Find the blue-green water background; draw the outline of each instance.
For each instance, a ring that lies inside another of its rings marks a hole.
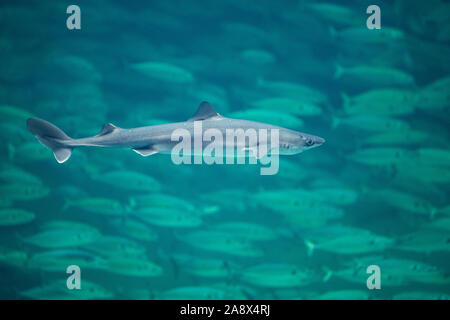
[[[245,198],[262,190],[281,191],[290,187],[311,190],[320,185],[354,190],[359,196],[356,202],[343,207],[344,217],[326,224],[343,224],[369,230],[395,240],[419,230],[430,221],[429,217],[404,211],[384,203],[382,198],[365,198],[371,191],[394,187],[395,165],[369,166],[352,161],[348,156],[360,148],[365,133],[351,127],[332,128],[333,118],[342,116],[342,91],[352,95],[359,93],[358,83],[343,84],[334,77],[337,64],[395,67],[413,75],[417,90],[449,74],[449,41],[437,41],[434,36],[442,28],[449,28],[449,19],[424,24],[422,33],[416,30],[422,14],[440,6],[448,11],[448,2],[388,1],[379,4],[382,9],[382,25],[400,29],[412,39],[390,56],[381,56],[394,45],[388,41],[371,48],[369,53],[360,44],[345,53],[330,32],[330,28],[345,28],[310,11],[300,10],[298,1],[77,1],[82,13],[82,30],[67,30],[66,23],[68,1],[2,1],[0,8],[0,104],[17,107],[56,124],[72,137],[96,135],[104,123],[110,122],[120,127],[128,128],[151,124],[156,118],[169,122],[184,121],[192,115],[201,101],[209,100],[221,115],[246,109],[252,101],[270,97],[271,93],[258,85],[259,81],[282,81],[302,84],[321,92],[327,99],[319,116],[302,117],[304,125],[298,130],[324,137],[324,146],[286,158],[296,170],[280,165],[280,174],[272,176],[260,176],[258,166],[174,165],[167,155],[140,156],[127,149],[76,149],[68,162],[58,165],[49,150],[40,145],[26,129],[25,121],[13,131],[2,130],[1,164],[11,164],[37,176],[50,191],[46,197],[27,201],[15,201],[9,206],[33,211],[37,217],[29,224],[1,227],[0,242],[2,247],[32,255],[44,249],[26,243],[22,239],[37,232],[44,222],[63,219],[78,221],[94,226],[104,235],[120,234],[111,225],[111,217],[84,212],[75,208],[61,210],[67,198],[77,200],[78,194],[112,198],[126,205],[135,192],[98,182],[92,176],[113,170],[134,170],[155,178],[161,184],[161,192],[184,199],[197,207],[206,205],[220,208],[217,213],[204,216],[200,230],[225,221],[253,222],[279,230],[299,231],[277,213],[238,197],[218,200],[207,194],[228,189]],[[318,251],[308,258],[301,234],[258,243],[265,253],[257,258],[218,253],[194,248],[179,240],[190,228],[149,227],[159,236],[157,241],[145,243],[147,257],[162,267],[164,273],[157,277],[137,277],[113,274],[107,271],[83,270],[82,279],[100,284],[112,293],[113,298],[140,298],[131,294],[138,290],[145,298],[158,297],[158,293],[181,287],[226,287],[226,298],[314,298],[324,293],[350,289],[364,291],[367,297],[389,299],[398,293],[412,291],[450,294],[449,278],[433,284],[412,281],[398,287],[384,287],[376,292],[367,290],[365,282],[353,283],[334,277],[326,282],[318,281],[286,290],[249,284],[241,281],[237,275],[215,279],[202,278],[176,271],[168,256],[175,252],[192,255],[193,259],[211,257],[238,264],[241,268],[268,263],[292,264],[323,273],[324,268],[339,269],[356,256]],[[24,298],[21,292],[67,278],[66,272],[48,272],[2,261],[0,265],[0,298]],[[449,122],[448,109],[414,112],[403,117],[410,125],[435,137],[424,141],[426,147],[448,149]],[[195,79],[188,84],[155,80],[130,68],[133,63],[155,61],[173,64],[190,72]],[[401,184],[407,192],[440,208],[448,205],[449,184],[412,179]],[[448,246],[444,251],[413,252],[390,249],[377,254],[420,261],[438,267],[445,274],[450,271]],[[365,29],[366,9],[372,1],[335,1],[353,9],[362,20],[357,25]],[[242,59],[242,51],[258,49],[270,53],[273,61],[264,63]],[[245,209],[238,210],[226,204],[241,202]],[[425,145],[399,145],[395,148],[414,149]],[[36,147],[29,150],[19,148],[25,142]]]

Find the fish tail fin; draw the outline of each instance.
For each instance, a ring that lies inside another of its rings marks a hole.
[[[62,212],[63,210],[63,212],[67,210],[72,206],[72,202],[68,199],[67,198],[64,202],[63,206],[61,210]]]
[[[227,272],[227,276],[231,279],[236,275],[235,271],[231,267],[229,262],[225,260],[223,261],[223,265]]]
[[[341,93],[342,103],[344,111],[347,112],[350,106],[350,98],[346,93],[342,92]]]
[[[255,298],[254,294],[247,288],[242,288],[241,290],[242,294],[250,300],[254,300]]]
[[[328,29],[328,30],[330,33],[330,37],[333,39],[335,39],[337,35],[337,33],[336,29],[331,26]]]
[[[9,143],[8,142],[7,149],[8,154],[8,158],[11,162],[14,158],[15,154],[15,149],[14,145],[13,145]]]
[[[263,86],[264,84],[264,79],[260,76],[258,76],[256,82],[258,86]]]
[[[433,208],[430,209],[430,219],[434,219],[435,216],[437,212],[437,209],[433,207]]]
[[[25,237],[20,234],[21,233],[16,232],[14,233],[14,237],[19,243],[23,243],[25,241]]]
[[[180,267],[177,262],[173,257],[169,257],[169,260],[172,266],[173,270],[173,275],[175,279],[178,279],[180,274]]]
[[[369,192],[369,188],[365,187],[367,186],[362,186],[360,189],[360,193],[363,195],[365,195]]]
[[[332,120],[332,129],[335,129],[340,123],[340,118],[336,117],[333,117]]]
[[[329,268],[325,266],[324,268],[323,266],[323,271],[325,272],[324,277],[322,279],[323,282],[325,283],[329,281],[329,280],[332,276],[333,275],[333,271]]]
[[[336,70],[333,77],[335,78],[333,79],[340,79],[344,72],[344,68],[338,64],[336,64]]]
[[[70,157],[72,152],[72,148],[66,144],[67,140],[73,140],[68,136],[60,129],[51,123],[41,119],[33,118],[29,118],[27,121],[27,128],[34,134],[38,141],[52,150],[54,154],[56,160],[60,163],[67,161]]]
[[[126,58],[122,57],[116,62],[116,65],[117,69],[123,72],[125,72],[129,71],[130,67],[130,63]]]
[[[132,211],[137,205],[137,203],[134,197],[130,197],[128,200],[128,202],[125,206],[124,204],[124,214],[128,214],[128,213],[132,212]]]
[[[314,251],[315,247],[314,243],[310,242],[312,241],[306,240],[305,239],[304,243],[306,247],[308,257],[311,257]]]

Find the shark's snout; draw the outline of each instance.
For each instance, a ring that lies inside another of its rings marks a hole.
[[[316,137],[315,144],[319,146],[323,144],[324,142],[325,144],[325,139],[324,139],[320,137]]]
[[[311,135],[302,134],[301,137],[303,143],[303,147],[310,148],[316,147],[322,145],[325,141],[326,140],[322,138],[317,136]]]

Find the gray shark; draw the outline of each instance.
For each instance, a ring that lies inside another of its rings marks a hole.
[[[245,120],[226,118],[217,113],[208,102],[202,102],[194,116],[187,121],[174,123],[126,129],[117,127],[110,123],[105,124],[99,134],[91,137],[73,139],[56,126],[42,119],[32,118],[27,119],[27,127],[41,143],[52,150],[57,161],[61,164],[70,158],[73,148],[82,146],[130,148],[142,156],[147,156],[157,153],[170,153],[172,149],[180,141],[172,141],[171,136],[175,129],[185,129],[191,133],[191,137],[194,137],[194,122],[200,121],[204,130],[211,129],[217,129],[225,135],[227,129],[252,129],[256,130],[263,129],[270,130],[279,129],[279,154],[296,154],[308,149],[319,146],[325,142],[324,138],[268,124]],[[246,140],[245,144],[237,147],[250,150],[256,145],[249,145],[250,142]],[[226,140],[223,147],[227,148],[226,144]],[[202,147],[206,146],[203,141]]]

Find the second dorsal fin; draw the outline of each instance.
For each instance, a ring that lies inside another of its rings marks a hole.
[[[115,131],[120,129],[120,128],[116,126],[111,123],[107,123],[103,125],[102,130],[95,136],[103,136],[111,133]]]
[[[210,103],[203,101],[199,106],[196,112],[193,117],[190,118],[189,121],[197,121],[209,119],[214,118],[221,118],[221,115],[217,113],[214,109],[210,104]]]

